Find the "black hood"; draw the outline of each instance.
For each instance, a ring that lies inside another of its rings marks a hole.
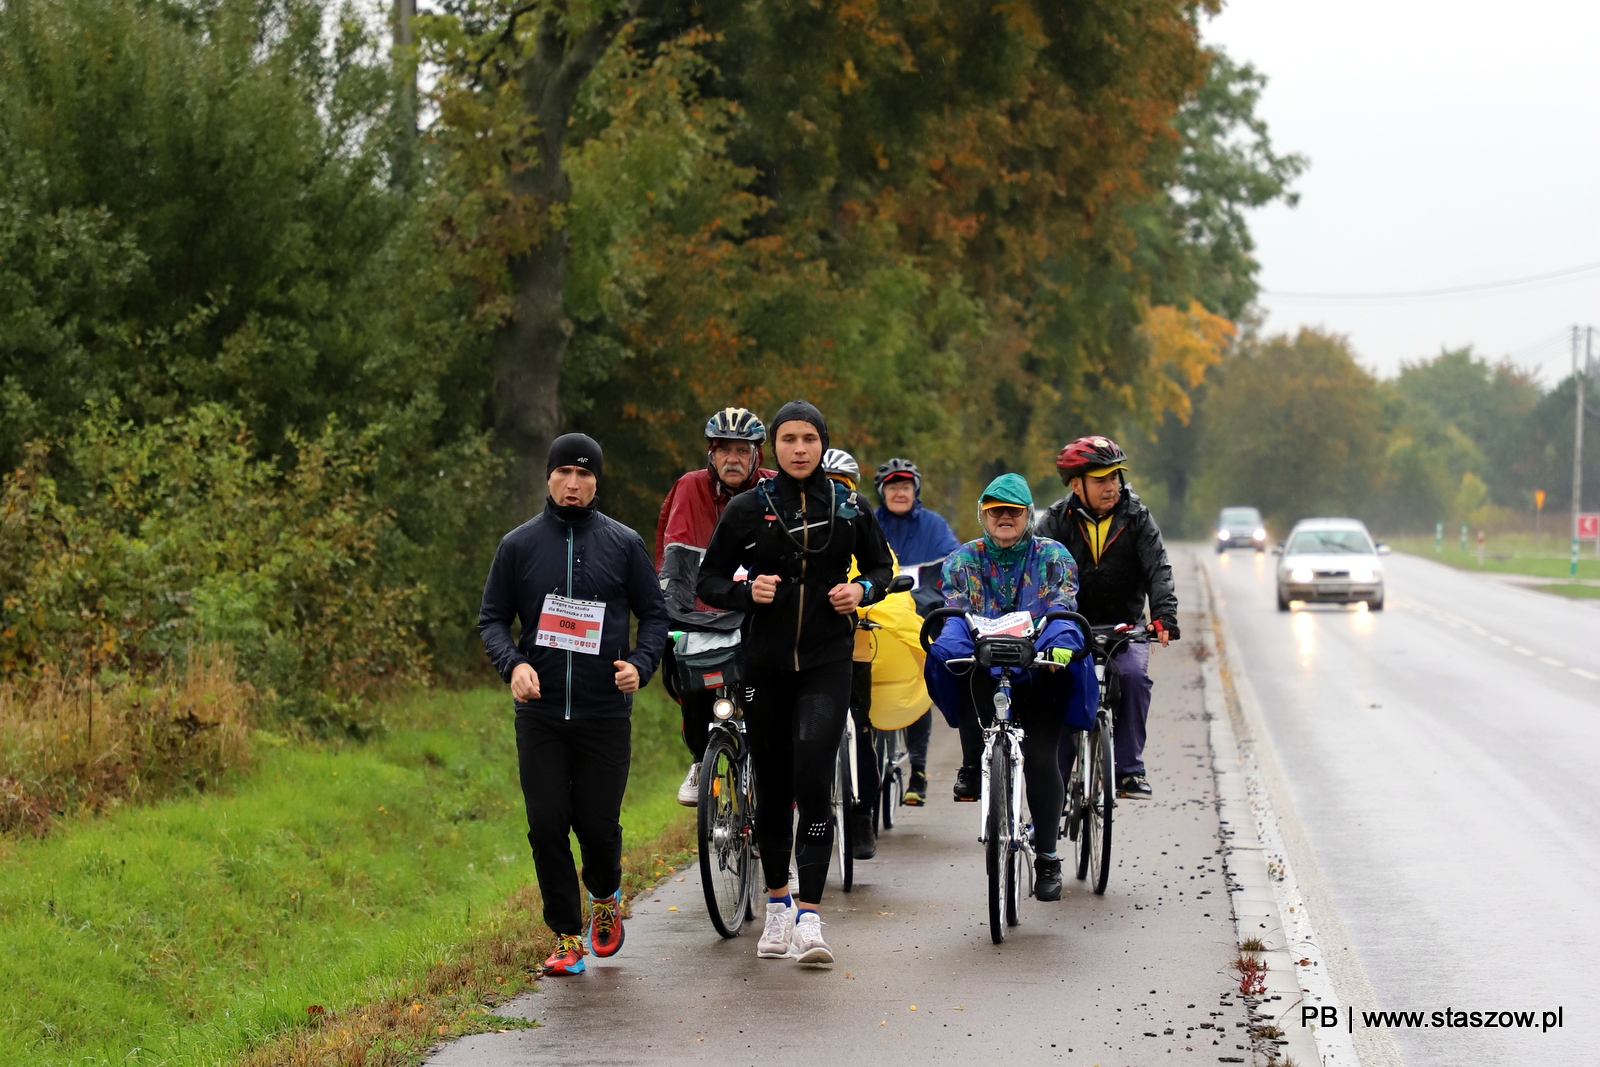
[[[784,422],[793,421],[801,421],[809,423],[817,429],[821,440],[821,448],[824,453],[830,448],[828,431],[824,417],[816,407],[802,399],[795,399],[782,406],[777,413],[772,424],[774,438]]]

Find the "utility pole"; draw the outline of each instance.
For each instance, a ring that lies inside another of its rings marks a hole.
[[[1573,373],[1576,397],[1575,434],[1572,491],[1572,536],[1570,553],[1569,576],[1576,579],[1579,554],[1579,518],[1581,506],[1583,425],[1584,407],[1583,401],[1584,387],[1584,375],[1579,373],[1578,354],[1580,328],[1574,324],[1572,338]],[[1592,335],[1592,326],[1586,333],[1586,357],[1584,370],[1587,371],[1588,342]]]

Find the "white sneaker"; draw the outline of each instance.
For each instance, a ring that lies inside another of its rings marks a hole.
[[[758,958],[769,959],[781,959],[789,957],[791,953],[797,909],[794,905],[787,905],[768,899],[765,928],[758,942]]]
[[[822,936],[822,923],[817,913],[808,912],[795,923],[792,941],[792,953],[799,963],[817,966],[831,966],[834,961],[834,956]]]
[[[680,805],[694,807],[698,805],[699,784],[700,770],[701,766],[699,761],[691,764],[683,782],[677,793],[677,800]]]

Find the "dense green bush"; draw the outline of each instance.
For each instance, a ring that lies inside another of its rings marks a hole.
[[[313,440],[290,434],[291,461],[258,458],[242,417],[216,405],[202,405],[189,415],[141,427],[119,419],[114,409],[92,411],[61,449],[59,478],[50,475],[44,445],[33,444],[22,467],[4,479],[0,510],[0,668],[7,676],[149,674],[199,642],[233,647],[241,673],[279,714],[358,730],[367,719],[362,699],[372,689],[425,676],[429,659],[418,629],[426,591],[422,583],[390,581],[380,563],[379,546],[396,521],[367,488],[376,460],[371,435],[350,433],[333,421]]]

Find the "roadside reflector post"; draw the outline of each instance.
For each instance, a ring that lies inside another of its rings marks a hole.
[[[1436,545],[1436,554],[1442,553],[1442,540],[1444,525],[1442,521],[1436,523],[1435,537]]]
[[[1485,556],[1485,535],[1481,528],[1477,535],[1478,555],[1478,564],[1481,569],[1484,566]]]

